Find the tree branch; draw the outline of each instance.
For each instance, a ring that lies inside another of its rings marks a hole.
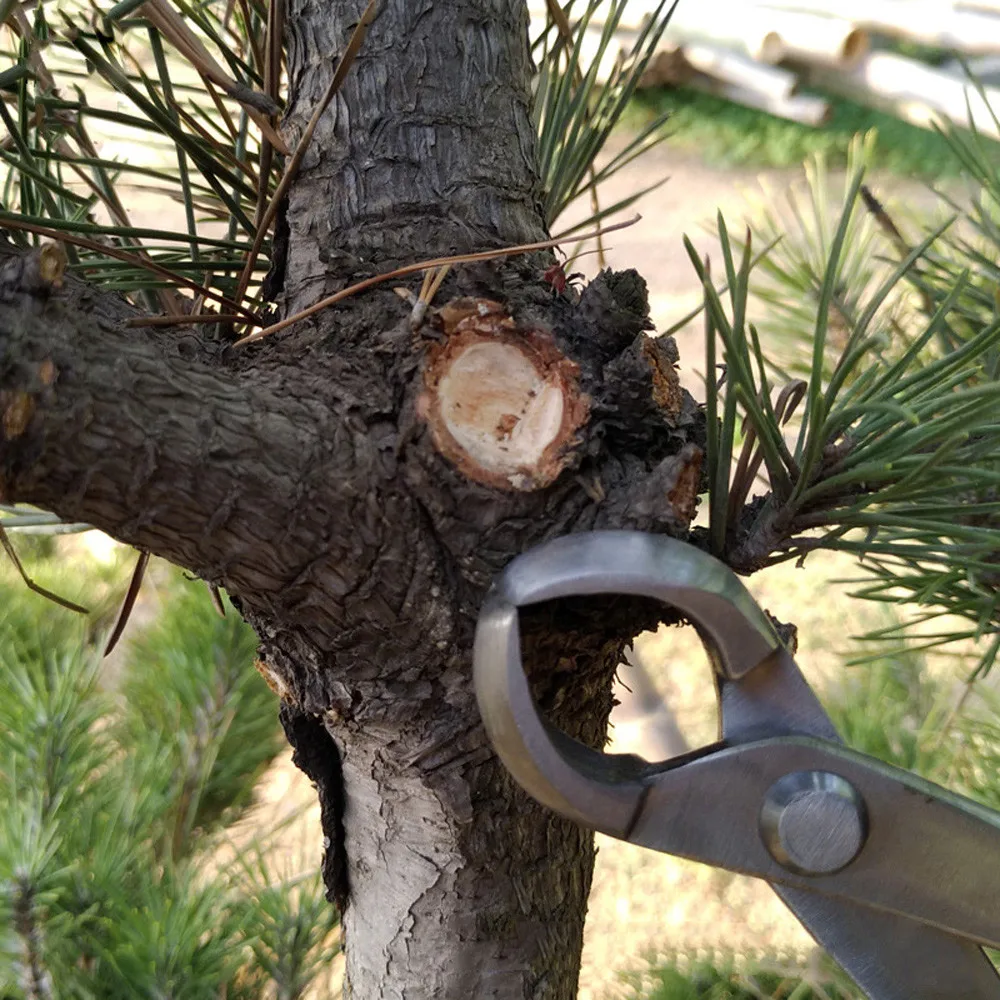
[[[163,556],[236,593],[250,593],[288,614],[296,581],[307,571],[320,592],[342,592],[351,585],[342,572],[321,564],[333,540],[348,533],[337,525],[349,496],[367,489],[372,442],[345,425],[352,401],[348,392],[338,393],[320,373],[293,373],[280,363],[246,374],[223,362],[219,347],[188,332],[125,329],[136,312],[117,296],[97,293],[72,278],[60,290],[37,283],[32,255],[8,258],[0,270],[0,498],[39,505],[71,520],[89,522],[125,542]]]

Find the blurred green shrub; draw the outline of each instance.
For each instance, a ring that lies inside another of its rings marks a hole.
[[[825,962],[803,976],[802,970],[790,971],[783,969],[776,963],[751,964],[745,968],[737,968],[730,960],[692,962],[669,962],[652,967],[644,977],[644,983],[630,996],[644,1000],[863,1000],[863,995],[837,970]]]
[[[224,831],[250,804],[255,781],[283,746],[275,699],[253,667],[255,637],[233,611],[221,619],[204,593],[175,573],[169,574],[160,615],[127,645],[113,691],[104,686],[99,638],[88,621],[29,593],[11,573],[0,574],[0,797],[6,806],[0,813],[0,995],[11,1000],[165,998],[180,1000],[298,999],[338,951],[336,913],[326,901],[318,874],[283,880],[269,867],[262,838],[221,868],[212,853]],[[75,565],[62,590],[108,609],[114,605],[104,581]],[[43,557],[29,567],[47,582],[64,574]]]

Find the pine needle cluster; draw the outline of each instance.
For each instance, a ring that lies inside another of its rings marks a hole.
[[[221,619],[198,589],[174,575],[160,616],[125,647],[118,678],[112,686],[86,618],[58,612],[9,575],[0,580],[0,795],[6,806],[0,815],[0,994],[13,998],[217,998],[300,997],[338,950],[336,913],[327,902],[318,872],[286,878],[267,859],[264,835],[220,868],[215,853],[229,825],[250,806],[254,783],[283,745],[273,694],[252,667],[255,638],[234,612]],[[50,568],[43,562],[31,568],[44,574]]]
[[[748,231],[739,263],[723,219],[719,219],[729,303],[715,290],[707,266],[687,247],[704,285],[709,372],[722,360],[726,375],[707,396],[710,525],[707,538],[712,551],[743,573],[824,548],[855,554],[866,579],[856,592],[870,600],[917,607],[915,616],[879,634],[894,641],[918,623],[922,642],[931,647],[962,640],[983,640],[977,672],[987,672],[1000,650],[1000,441],[999,321],[995,299],[983,298],[985,254],[973,252],[961,229],[946,222],[908,244],[863,182],[874,136],[855,142],[838,223],[831,224],[822,164],[813,167],[806,210],[792,199],[787,219],[764,218],[757,235],[765,246],[760,287],[767,327],[761,332],[748,318],[753,239]],[[983,168],[979,203],[997,204]],[[991,240],[982,214],[967,214]]]

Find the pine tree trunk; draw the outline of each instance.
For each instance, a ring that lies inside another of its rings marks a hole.
[[[671,344],[649,339],[645,284],[633,272],[603,275],[579,296],[557,296],[541,277],[547,259],[528,256],[502,264],[455,269],[435,302],[452,303],[427,336],[413,338],[406,305],[387,287],[355,297],[258,346],[234,353],[190,331],[126,329],[134,309],[71,280],[57,290],[39,278],[35,258],[7,257],[0,267],[0,500],[33,502],[171,559],[228,590],[260,636],[260,666],[282,698],[282,717],[298,763],[316,782],[323,807],[327,886],[344,910],[348,994],[360,998],[572,998],[576,987],[594,849],[589,834],[541,809],[514,786],[486,744],[472,691],[470,653],[476,614],[493,574],[531,544],[567,532],[618,526],[684,535],[700,488],[702,414],[677,383]],[[287,257],[276,270],[280,309],[292,311],[355,278],[423,257],[527,241],[544,235],[529,109],[529,60],[524,0],[385,1],[346,84],[318,130],[287,206]],[[604,739],[614,673],[624,643],[658,614],[643,602],[583,601],[542,606],[525,617],[525,659],[542,706],[563,729],[597,747]],[[361,7],[293,0],[289,12],[289,135],[309,116]],[[462,426],[470,409],[492,413],[486,392],[517,396],[494,425]],[[530,434],[528,412],[536,403],[548,407]]]

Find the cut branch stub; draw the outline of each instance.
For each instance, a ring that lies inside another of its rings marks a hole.
[[[500,304],[486,299],[456,299],[438,312],[445,339],[431,349],[424,375],[425,386],[416,408],[429,427],[436,449],[470,479],[498,488],[528,491],[548,486],[572,460],[580,429],[588,418],[590,399],[579,390],[579,367],[562,353],[550,335],[539,330],[519,328]]]

